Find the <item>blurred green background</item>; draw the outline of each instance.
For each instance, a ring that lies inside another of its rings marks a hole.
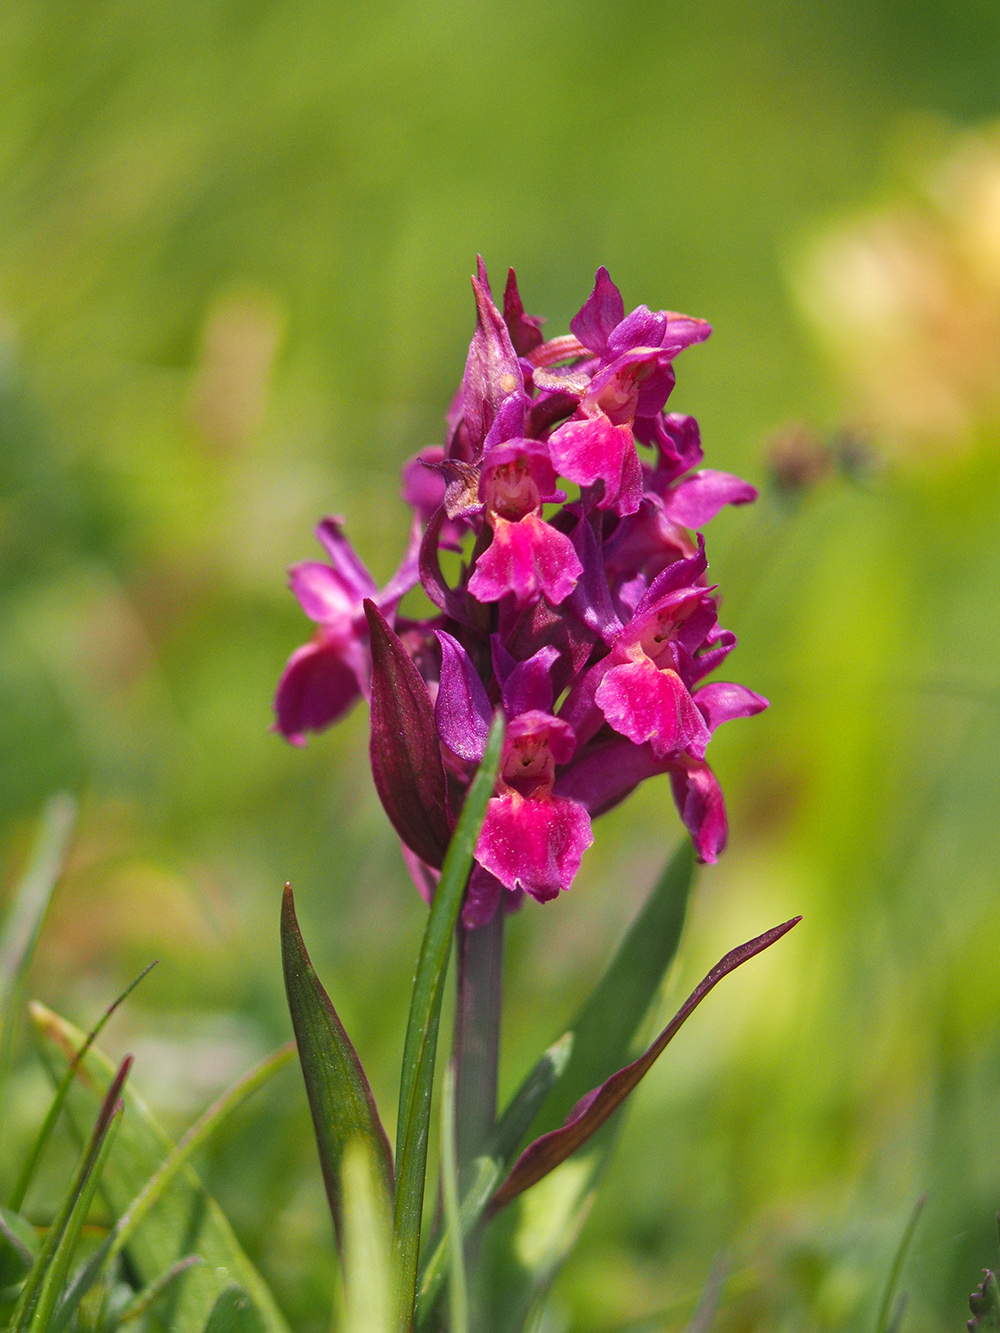
[[[1000,10],[993,0],[726,0],[335,4],[335,0],[21,0],[0,10],[0,892],[11,887],[42,801],[57,787],[80,793],[82,829],[33,973],[32,992],[85,1025],[150,957],[162,961],[109,1031],[109,1046],[137,1053],[134,1079],[175,1130],[287,1032],[276,940],[280,884],[292,879],[307,940],[391,1122],[408,984],[424,915],[370,786],[365,709],[298,752],[268,733],[271,693],[286,657],[309,630],[283,580],[287,563],[316,556],[312,523],[337,511],[377,577],[391,571],[405,539],[397,466],[440,432],[473,323],[468,277],[479,249],[497,281],[515,264],[526,304],[563,332],[604,262],[627,299],[709,318],[717,332],[681,359],[674,405],[700,417],[710,465],[742,472],[766,492],[757,508],[720,515],[708,537],[712,568],[741,641],[732,674],[773,701],[769,714],[728,727],[712,745],[734,824],[724,863],[706,873],[664,1011],[727,948],[796,911],[806,918],[791,938],[716,991],[642,1087],[601,1199],[553,1296],[552,1330],[682,1329],[717,1254],[731,1264],[719,1329],[868,1329],[904,1219],[922,1190],[930,1198],[904,1278],[912,1331],[960,1328],[967,1294],[995,1253],[993,1215],[1000,1204],[1000,726],[1000,409],[1000,165],[994,137],[962,137],[999,112]],[[509,1088],[575,1008],[680,832],[664,779],[604,820],[571,895],[511,921],[503,1082]],[[300,1333],[327,1327],[333,1247],[300,1084],[291,1072],[249,1108],[201,1166]],[[5,1126],[16,1147],[44,1107],[45,1082],[25,1042]]]

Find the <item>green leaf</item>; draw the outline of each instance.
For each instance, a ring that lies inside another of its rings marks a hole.
[[[121,1114],[120,1095],[131,1066],[131,1057],[127,1057],[111,1079],[98,1110],[95,1123],[70,1186],[48,1231],[20,1294],[10,1322],[11,1333],[20,1333],[29,1326],[41,1330],[47,1328],[64,1283],[69,1262],[105,1159],[111,1125]]]
[[[427,923],[413,987],[403,1058],[397,1136],[397,1182],[394,1222],[399,1333],[405,1333],[412,1326],[426,1169],[430,1111],[439,1020],[449,954],[488,800],[493,794],[503,741],[503,721],[499,713],[492,724],[484,757],[467,794],[462,812],[447,852]]]
[[[526,1189],[540,1181],[575,1152],[601,1128],[635,1088],[699,1004],[725,976],[778,941],[802,919],[796,917],[731,950],[714,966],[655,1040],[640,1057],[615,1073],[583,1097],[562,1126],[539,1137],[521,1155],[510,1174],[491,1201],[490,1210],[497,1211]],[[876,1333],[885,1333],[881,1326]]]
[[[0,1091],[6,1076],[19,994],[56,884],[62,871],[70,838],[76,819],[76,803],[65,793],[51,798],[43,812],[28,868],[14,893],[12,904],[0,936]]]
[[[369,1142],[388,1198],[392,1199],[394,1183],[391,1151],[364,1070],[353,1046],[311,964],[297,923],[291,887],[286,885],[281,914],[281,946],[287,997],[314,1126],[314,1130],[329,1204],[339,1243],[342,1231],[341,1161],[347,1142],[359,1136]]]
[[[0,1290],[14,1285],[22,1280],[31,1267],[39,1247],[39,1238],[36,1229],[22,1216],[8,1208],[0,1207]]]
[[[529,1073],[513,1096],[495,1130],[485,1155],[475,1160],[476,1175],[463,1200],[459,1215],[460,1234],[463,1242],[469,1237],[482,1215],[489,1200],[512,1164],[519,1144],[552,1087],[564,1070],[572,1048],[573,1034],[567,1033],[549,1048]],[[417,1325],[423,1326],[434,1307],[449,1269],[454,1244],[450,1224],[445,1229],[423,1271],[418,1292]]]
[[[14,1211],[20,1209],[42,1153],[60,1114],[77,1066],[112,1015],[156,964],[155,960],[148,965],[106,1009],[63,1075],[32,1148],[26,1155],[11,1195],[10,1206]]]
[[[687,838],[679,846],[622,941],[597,986],[570,1025],[573,1046],[564,1070],[554,1082],[530,1128],[534,1136],[559,1127],[578,1100],[624,1064],[648,1011],[656,997],[679,946],[695,874],[694,852]],[[481,1258],[483,1293],[491,1333],[513,1333],[522,1328],[530,1310],[539,1303],[580,1231],[617,1138],[618,1127],[613,1123],[602,1128],[582,1152],[556,1170],[554,1184],[535,1187],[555,1196],[552,1213],[547,1219],[531,1195],[492,1222],[486,1233]],[[513,1157],[512,1151],[504,1165],[506,1172]]]
[[[223,1289],[213,1307],[204,1329],[204,1333],[264,1333],[264,1327],[257,1309],[248,1292],[237,1284],[231,1283]]]
[[[288,1333],[287,1325],[266,1285],[240,1247],[224,1215],[188,1164],[189,1157],[219,1123],[219,1107],[224,1115],[284,1063],[295,1057],[291,1046],[282,1053],[276,1066],[273,1058],[203,1115],[176,1149],[132,1086],[125,1090],[126,1113],[114,1154],[105,1168],[101,1188],[111,1213],[121,1219],[140,1198],[150,1203],[158,1188],[161,1196],[146,1216],[134,1211],[126,1249],[139,1282],[149,1285],[181,1258],[197,1250],[206,1264],[189,1271],[171,1292],[171,1333],[202,1333],[209,1314],[221,1291],[234,1280],[249,1293],[261,1316],[265,1333]],[[110,1082],[114,1070],[102,1052],[93,1046],[81,1060],[66,1102],[70,1121],[78,1127],[93,1118],[94,1110]],[[32,1019],[49,1055],[66,1066],[71,1063],[85,1041],[83,1033],[40,1004],[30,1006]]]
[[[624,1065],[640,1027],[658,993],[679,946],[694,878],[695,864],[691,842],[685,838],[668,863],[663,874],[630,927],[603,976],[570,1025],[574,1045],[564,1073],[555,1084],[532,1131],[536,1135],[561,1125],[578,1100]]]
[[[381,1166],[374,1154],[372,1140],[367,1136],[350,1140],[345,1147],[342,1167],[344,1222],[344,1286],[345,1308],[342,1333],[393,1333],[395,1296],[392,1273],[391,1206],[385,1191]]]

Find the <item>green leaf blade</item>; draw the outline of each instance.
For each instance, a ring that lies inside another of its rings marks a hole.
[[[369,1145],[388,1197],[393,1198],[394,1182],[391,1150],[363,1067],[334,1007],[313,968],[297,922],[291,888],[286,885],[281,914],[281,944],[287,998],[307,1092],[326,1191],[338,1239],[342,1236],[342,1197],[341,1168],[345,1147],[353,1138],[363,1138]]]
[[[412,1327],[425,1181],[430,1111],[439,1020],[449,954],[488,801],[493,794],[503,743],[503,721],[499,713],[492,725],[483,759],[467,794],[463,809],[448,849],[428,919],[414,983],[403,1058],[397,1138],[397,1183],[394,1222],[394,1239],[399,1306],[399,1329],[404,1333]]]
[[[692,843],[685,838],[671,858],[652,892],[629,928],[603,976],[570,1025],[574,1043],[566,1067],[545,1102],[537,1124],[532,1127],[535,1134],[560,1126],[579,1099],[625,1064],[629,1049],[663,982],[679,947],[696,872]]]
[[[221,1291],[233,1281],[248,1291],[262,1318],[265,1333],[290,1333],[267,1285],[243,1251],[222,1211],[204,1188],[185,1156],[147,1216],[127,1240],[128,1256],[140,1283],[149,1285],[181,1258],[197,1251],[206,1263],[188,1271],[174,1289],[170,1317],[171,1333],[200,1333]],[[126,1113],[117,1137],[116,1150],[106,1165],[100,1186],[111,1213],[120,1219],[147,1188],[176,1148],[131,1083],[124,1090]],[[115,1070],[96,1045],[81,1060],[67,1100],[69,1123],[79,1128],[91,1120]],[[50,1057],[61,1070],[72,1061],[85,1041],[85,1034],[37,1002],[30,1009],[34,1025]],[[281,1057],[287,1062],[295,1056],[292,1047]]]

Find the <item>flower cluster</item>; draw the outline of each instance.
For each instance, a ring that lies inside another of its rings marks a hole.
[[[678,354],[711,333],[704,321],[641,306],[626,315],[621,295],[604,268],[567,335],[544,340],[539,318],[525,314],[512,270],[498,310],[481,260],[473,285],[478,317],[462,383],[449,411],[445,444],[427,448],[403,467],[403,493],[415,516],[409,546],[398,571],[380,592],[333,517],[317,528],[330,563],[306,562],[290,570],[291,589],[318,628],[311,641],[292,655],[277,689],[277,729],[295,744],[339,718],[361,694],[372,700],[372,772],[419,888],[430,893],[460,804],[483,751],[493,710],[502,708],[507,726],[500,775],[482,830],[464,912],[467,925],[481,924],[526,893],[543,902],[569,887],[592,840],[591,819],[616,805],[647,777],[669,773],[674,800],[702,861],[714,862],[726,843],[726,816],[721,790],[704,757],[711,735],[722,722],[759,713],[767,701],[739,684],[703,683],[735,646],[735,636],[720,627],[700,530],[725,506],[755,500],[755,488],[729,473],[699,468],[703,453],[695,419],[665,412]],[[402,617],[399,601],[418,582],[439,612],[425,621]],[[444,577],[441,551],[463,555],[456,583]]]

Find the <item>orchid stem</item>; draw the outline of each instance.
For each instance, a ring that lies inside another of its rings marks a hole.
[[[454,1064],[456,1072],[456,1153],[461,1191],[465,1191],[471,1182],[471,1166],[488,1141],[496,1121],[503,965],[504,911],[499,905],[491,921],[479,928],[467,928],[460,921],[457,930],[457,998],[454,1038]]]

